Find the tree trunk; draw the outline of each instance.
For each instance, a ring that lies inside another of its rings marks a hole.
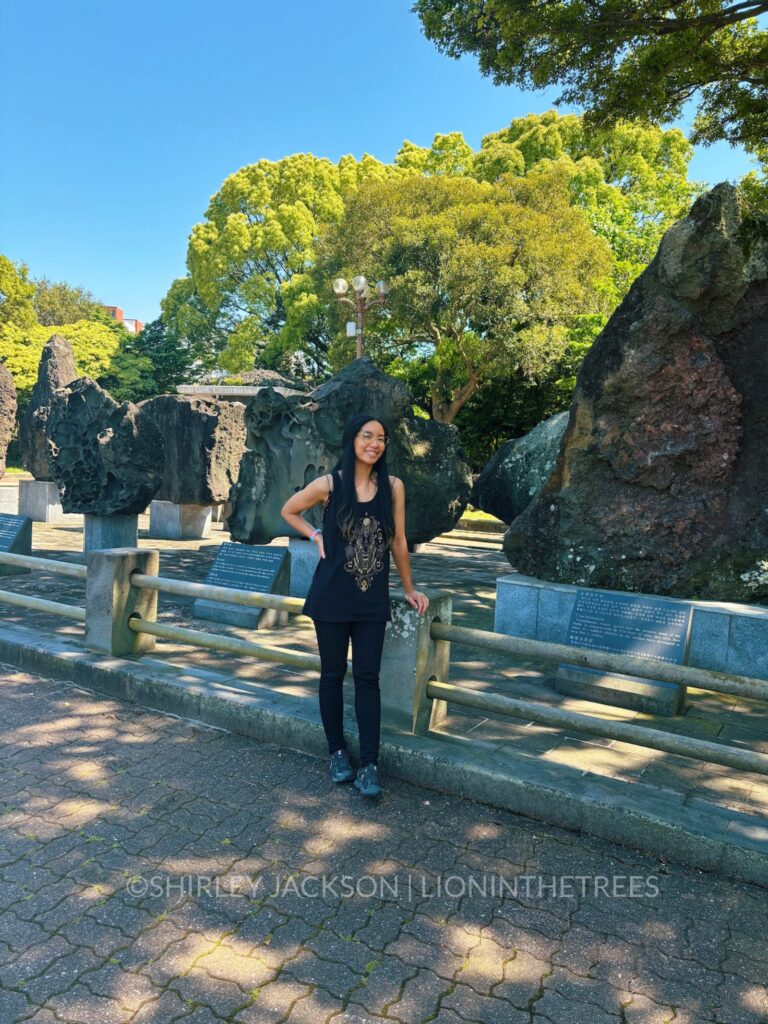
[[[479,384],[478,378],[474,377],[456,391],[450,400],[440,399],[440,380],[439,376],[432,394],[432,415],[436,421],[447,424],[453,423],[456,416],[465,403],[477,391]]]

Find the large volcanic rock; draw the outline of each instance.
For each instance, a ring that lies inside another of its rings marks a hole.
[[[6,466],[6,457],[8,446],[11,440],[14,428],[17,408],[17,400],[15,388],[11,374],[0,361],[0,478],[4,474]]]
[[[155,499],[184,504],[217,505],[227,502],[232,485],[236,482],[241,458],[246,447],[245,406],[241,403],[174,395],[163,395],[138,404],[138,408],[153,421],[164,438],[166,450],[165,468],[160,488],[155,495]]]
[[[82,377],[54,394],[47,423],[52,474],[61,494],[63,510],[67,513],[80,513],[101,516],[143,513],[161,483],[164,464],[164,444],[162,435],[149,416],[131,403],[119,404],[91,378]]]
[[[768,236],[766,226],[744,220],[737,189],[723,183],[698,200],[688,216],[666,232],[654,261],[637,281],[592,348],[581,367],[564,442],[556,467],[539,496],[510,527],[503,544],[509,561],[520,571],[551,580],[687,597],[735,600],[768,598],[768,405]]]
[[[540,490],[549,477],[554,467],[568,420],[568,413],[562,411],[543,421],[522,437],[505,442],[493,455],[475,481],[470,499],[472,505],[510,524],[527,506]]]
[[[71,344],[62,335],[54,334],[44,346],[38,370],[37,382],[33,389],[27,411],[20,421],[19,434],[22,463],[37,481],[51,481],[52,476],[49,464],[46,425],[50,411],[53,393],[74,381],[78,376]]]
[[[330,470],[340,455],[340,443],[345,423],[354,414],[368,412],[383,419],[392,435],[386,454],[391,474],[402,477],[406,492],[406,535],[413,544],[428,540],[453,527],[466,506],[470,490],[470,471],[462,456],[457,428],[413,416],[413,398],[404,384],[380,372],[366,356],[345,367],[339,374],[307,395],[282,395],[273,389],[263,389],[249,404],[245,415],[248,429],[247,448],[233,495],[234,508],[228,522],[232,537],[240,541],[262,544],[288,532],[280,511],[287,498],[314,478]],[[311,521],[322,515],[319,507],[306,517]]]

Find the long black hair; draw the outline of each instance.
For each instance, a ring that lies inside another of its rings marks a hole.
[[[385,423],[378,416],[366,413],[362,413],[352,417],[347,421],[342,438],[342,452],[333,470],[341,471],[341,484],[337,512],[337,521],[340,531],[347,541],[351,540],[357,509],[357,496],[355,482],[355,472],[356,460],[354,448],[355,438],[365,424],[371,421],[379,422],[384,430],[385,437],[389,440],[389,433]],[[391,542],[395,532],[392,504],[392,497],[387,460],[387,450],[386,445],[374,467],[378,491],[380,495],[381,524],[387,543]]]

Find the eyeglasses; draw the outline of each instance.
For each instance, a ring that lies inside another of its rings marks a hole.
[[[388,438],[383,435],[375,435],[369,431],[358,433],[364,443],[368,444],[374,441],[382,446],[386,447],[388,443]]]

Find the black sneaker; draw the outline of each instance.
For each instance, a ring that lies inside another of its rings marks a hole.
[[[366,797],[377,797],[381,795],[383,791],[379,782],[378,767],[376,764],[370,763],[359,769],[355,778],[354,783],[355,787]]]
[[[331,781],[335,783],[342,783],[351,781],[355,775],[346,749],[341,749],[331,754],[330,765],[330,773]]]

